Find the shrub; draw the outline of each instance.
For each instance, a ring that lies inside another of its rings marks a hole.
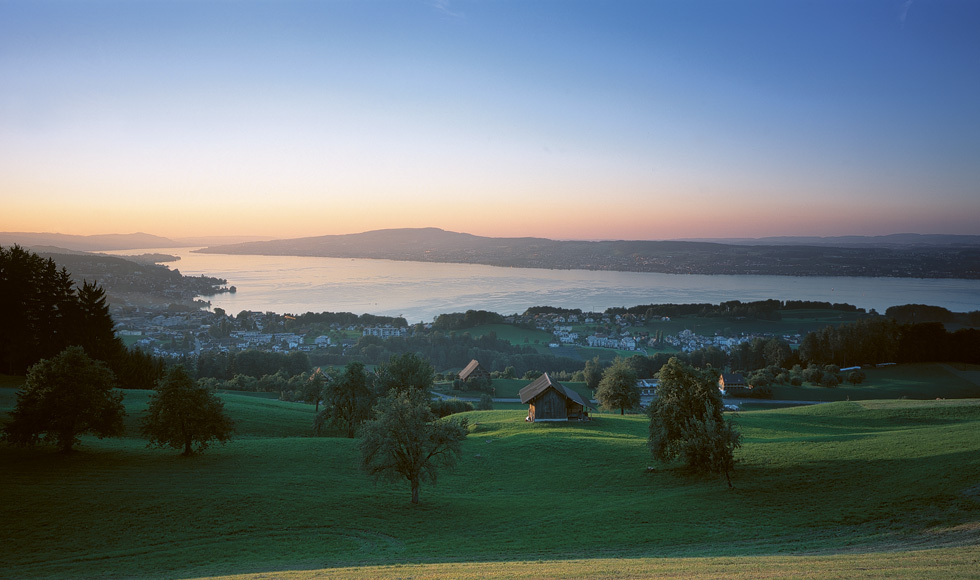
[[[451,399],[433,401],[429,404],[433,413],[440,418],[455,414],[474,410],[472,403],[453,398]]]
[[[802,371],[802,379],[808,383],[819,384],[824,374],[823,370],[815,365],[811,365]]]
[[[748,398],[763,399],[773,399],[773,393],[771,388],[767,386],[763,386],[759,387],[757,386],[741,396]]]
[[[488,394],[484,393],[481,397],[477,405],[477,410],[493,410],[493,398]]]
[[[825,372],[821,378],[820,383],[821,386],[830,388],[835,387],[840,383],[840,379],[836,374],[829,372]]]

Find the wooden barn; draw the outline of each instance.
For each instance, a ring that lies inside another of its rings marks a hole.
[[[724,373],[720,375],[718,383],[719,389],[722,395],[736,396],[751,391],[753,387],[747,383],[743,375],[736,373]]]
[[[462,369],[458,375],[460,380],[464,382],[468,380],[482,378],[490,378],[490,373],[480,366],[479,362],[474,359],[467,366]]]
[[[553,380],[546,373],[519,391],[521,403],[529,405],[528,415],[526,420],[532,422],[581,420],[588,420],[588,414],[585,408],[593,407],[576,392]]]

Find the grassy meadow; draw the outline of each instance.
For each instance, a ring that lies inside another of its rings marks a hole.
[[[148,392],[126,391],[127,435],[116,440],[85,437],[78,452],[65,456],[49,448],[23,449],[0,445],[0,526],[0,578],[193,578],[232,575],[237,577],[346,578],[566,577],[693,578],[894,578],[975,577],[980,548],[980,400],[840,402],[817,406],[743,413],[738,419],[745,437],[731,491],[719,480],[694,479],[678,466],[654,466],[646,447],[647,423],[644,417],[604,414],[587,424],[526,424],[523,409],[468,413],[471,428],[458,469],[422,486],[422,505],[412,506],[407,482],[375,484],[357,470],[356,440],[308,437],[314,408],[242,394],[221,395],[239,430],[235,440],[188,459],[171,450],[149,449],[136,435],[137,419],[147,404]],[[15,400],[9,381],[0,390],[0,411],[10,410]]]

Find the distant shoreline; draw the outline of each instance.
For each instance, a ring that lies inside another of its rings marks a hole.
[[[928,237],[931,242],[906,247],[888,246],[783,245],[724,244],[715,242],[649,241],[558,241],[539,238],[489,238],[431,228],[382,230],[355,234],[244,243],[201,248],[193,252],[212,254],[374,259],[427,263],[470,264],[516,268],[714,275],[749,275],[948,279],[980,280],[980,240],[974,244],[963,244],[963,236],[951,236],[949,244],[941,245],[942,237]]]

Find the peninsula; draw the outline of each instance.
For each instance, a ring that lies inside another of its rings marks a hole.
[[[598,270],[692,274],[901,277],[980,279],[980,236],[910,236],[906,243],[898,243],[891,237],[878,244],[870,237],[862,244],[828,242],[806,244],[774,243],[759,239],[755,244],[694,241],[563,241],[532,237],[510,238],[485,237],[433,228],[377,230],[355,234],[322,236],[213,246],[196,251],[205,253],[226,254],[306,256],[479,264],[505,267]]]

